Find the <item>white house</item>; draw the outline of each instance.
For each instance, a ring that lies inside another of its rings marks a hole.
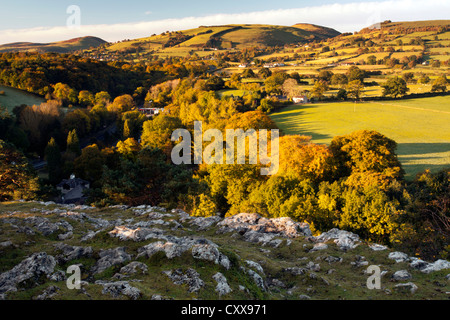
[[[309,101],[309,100],[306,95],[302,95],[304,96],[297,96],[293,97],[293,101],[295,104],[302,103],[308,103]]]

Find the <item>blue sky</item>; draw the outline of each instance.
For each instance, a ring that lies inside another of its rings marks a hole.
[[[224,1],[186,0],[155,1],[133,0],[110,1],[66,0],[19,0],[15,1],[2,1],[0,16],[0,44],[19,41],[46,42],[57,41],[80,36],[92,35],[101,37],[108,41],[116,41],[128,38],[138,38],[168,30],[180,30],[205,25],[237,23],[259,23],[289,25],[301,22],[313,23],[334,28],[342,32],[356,31],[371,24],[388,19],[395,21],[443,19],[450,19],[450,0],[318,0],[314,1],[304,0],[228,0]],[[70,5],[77,5],[80,9],[80,27],[73,29],[67,28],[67,22],[69,15],[65,12]]]

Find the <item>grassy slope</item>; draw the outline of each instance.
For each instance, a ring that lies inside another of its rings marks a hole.
[[[0,45],[0,52],[13,51],[30,51],[49,52],[66,53],[74,51],[88,49],[88,48],[97,47],[107,42],[97,37],[83,37],[81,38],[76,38],[64,41],[55,42],[51,43],[15,43]]]
[[[338,103],[322,103],[290,106],[272,114],[271,117],[285,134],[300,134],[312,136],[313,142],[328,144],[336,136],[348,134],[354,131],[364,129],[375,130],[398,142],[398,151],[399,157],[407,173],[407,178],[413,178],[415,174],[428,168],[434,171],[450,166],[450,112],[450,96],[440,97],[377,102],[359,103],[346,102]]]
[[[2,86],[0,84],[0,91],[4,91],[6,95],[0,95],[0,106],[6,107],[8,112],[12,113],[12,109],[16,106],[23,104],[30,105],[35,105],[33,104],[39,105],[46,100],[40,97],[33,94],[20,90],[8,87]]]
[[[285,238],[281,245],[276,248],[243,241],[239,234],[216,234],[217,227],[213,226],[205,231],[199,231],[186,220],[181,228],[171,229],[173,225],[168,226],[156,225],[167,234],[178,236],[198,236],[207,238],[219,245],[219,250],[231,259],[232,267],[228,270],[211,262],[193,258],[189,251],[177,258],[168,260],[164,254],[155,254],[150,258],[138,258],[150,268],[148,274],[133,275],[125,280],[138,280],[129,283],[141,291],[143,299],[150,299],[152,295],[157,294],[176,299],[237,299],[241,300],[266,299],[298,299],[299,295],[305,294],[314,299],[380,299],[384,300],[429,299],[447,299],[445,292],[450,290],[449,283],[444,279],[449,270],[444,270],[427,275],[410,268],[406,262],[396,263],[386,257],[393,250],[381,251],[373,251],[364,243],[349,251],[341,251],[331,240],[325,250],[309,252],[313,244],[303,237],[292,239],[289,245]],[[125,247],[127,252],[136,258],[138,248],[156,240],[136,241],[125,241],[110,237],[108,233],[113,227],[106,228],[89,241],[80,243],[81,236],[94,227],[85,219],[81,222],[62,217],[57,213],[48,213],[49,210],[58,209],[62,211],[68,210],[75,212],[83,210],[59,208],[55,205],[44,206],[40,204],[11,202],[0,205],[0,242],[10,241],[15,245],[0,249],[0,273],[8,271],[32,253],[44,251],[55,256],[60,253],[54,245],[61,242],[55,234],[44,236],[38,233],[29,236],[19,232],[3,219],[16,219],[15,223],[20,224],[23,218],[31,216],[42,216],[54,223],[63,220],[68,221],[74,228],[73,237],[63,242],[67,244],[93,248],[94,252],[93,257],[73,260],[61,265],[57,265],[56,269],[64,271],[70,265],[79,263],[83,264],[82,279],[90,283],[83,286],[90,297],[79,290],[68,290],[65,281],[53,282],[43,278],[41,284],[28,286],[8,295],[8,299],[31,299],[53,284],[61,289],[53,299],[89,299],[100,300],[113,299],[107,294],[102,294],[102,285],[94,284],[94,280],[109,280],[124,264],[113,266],[93,278],[88,277],[88,270],[96,263],[100,249]],[[161,271],[176,269],[195,268],[206,285],[197,293],[188,293],[185,285],[175,285]],[[270,291],[264,292],[257,287],[251,278],[240,270],[240,266],[247,266],[245,260],[256,261],[264,268],[264,279],[277,278],[284,283],[286,287],[270,287]],[[149,220],[147,215],[137,216],[130,210],[103,208],[83,211],[90,216],[111,221],[119,219],[134,219],[133,223],[140,221],[144,222]],[[377,265],[386,273],[381,279],[382,290],[369,290],[366,286],[368,275],[364,273],[368,266],[355,266],[350,263],[357,260],[358,256],[364,256],[369,265]],[[404,268],[414,276],[411,281],[420,288],[415,294],[398,292],[393,288],[398,282],[389,281],[393,273]],[[215,290],[216,283],[211,276],[217,272],[223,273],[233,292],[220,298]],[[286,267],[304,267],[310,261],[320,265],[320,270],[295,276],[283,271]],[[341,262],[327,262],[322,259],[329,256],[343,258]],[[162,219],[169,222],[173,219],[178,219],[176,214],[168,214]],[[239,290],[239,284],[247,287],[248,291]],[[46,213],[39,213],[42,208]]]

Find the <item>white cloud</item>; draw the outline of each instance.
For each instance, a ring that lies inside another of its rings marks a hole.
[[[392,0],[388,1],[358,2],[343,4],[336,3],[328,5],[299,8],[259,11],[234,14],[218,14],[195,17],[187,17],[179,19],[170,19],[106,25],[81,25],[81,29],[71,30],[65,26],[48,28],[43,27],[39,28],[14,30],[0,30],[0,43],[4,43],[24,41],[41,42],[49,42],[63,40],[81,36],[91,35],[100,37],[108,41],[114,41],[144,37],[157,33],[193,28],[203,25],[242,24],[264,24],[291,25],[302,22],[316,24],[334,28],[341,32],[357,31],[374,23],[385,20],[400,21],[447,19],[450,11],[450,0]]]

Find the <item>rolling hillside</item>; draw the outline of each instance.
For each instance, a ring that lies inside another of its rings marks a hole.
[[[20,42],[12,43],[8,44],[0,45],[0,52],[16,52],[20,51],[31,52],[46,52],[67,53],[75,51],[98,47],[107,42],[97,37],[88,36],[88,37],[75,38],[73,39],[58,42],[48,43],[42,43]]]
[[[144,38],[122,41],[111,45],[107,47],[108,54],[123,53],[137,53],[144,54],[149,53],[167,56],[186,56],[191,50],[199,51],[199,55],[205,50],[219,50],[240,49],[252,47],[283,46],[287,44],[300,43],[304,43],[313,40],[322,40],[334,37],[340,34],[338,31],[324,27],[306,24],[292,26],[261,25],[253,24],[245,24],[243,25],[201,26],[197,28],[182,31],[168,32]]]

